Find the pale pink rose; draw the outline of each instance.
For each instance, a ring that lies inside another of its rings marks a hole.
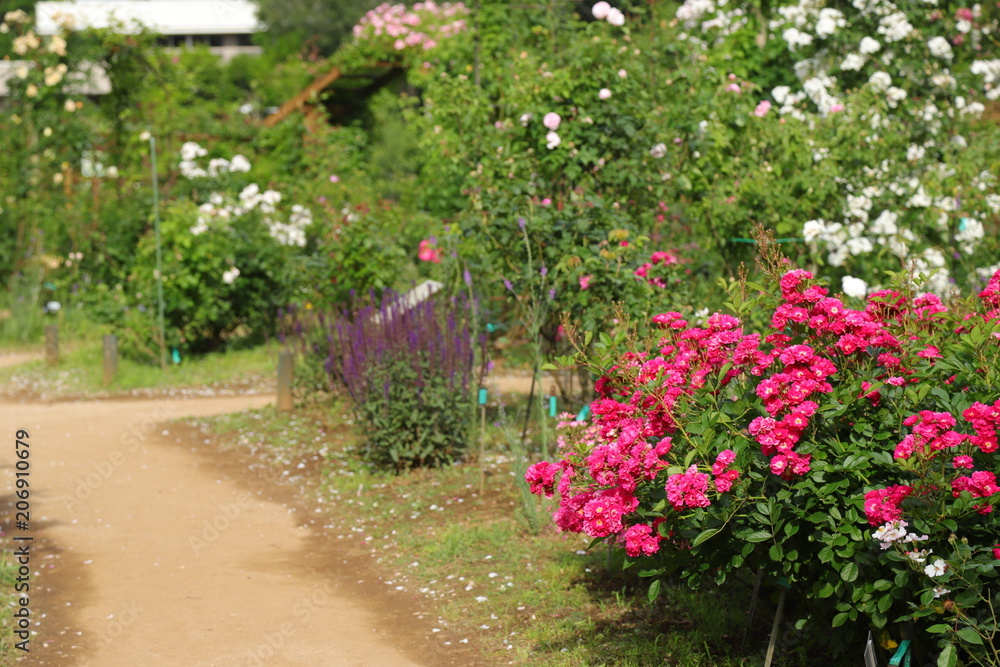
[[[600,20],[604,20],[608,17],[611,7],[609,3],[603,0],[596,3],[592,8],[592,13],[595,19]]]
[[[766,115],[772,106],[770,102],[766,100],[759,103],[754,111],[754,115],[758,117],[762,117]]]
[[[726,87],[726,91],[729,92],[741,93],[741,89],[738,83],[731,83]]]
[[[559,128],[561,121],[561,116],[554,112],[550,112],[544,115],[543,121],[543,125],[547,128],[553,131],[557,130]]]
[[[612,92],[606,88],[602,88],[599,92],[598,97],[602,100],[607,100],[612,96]]]

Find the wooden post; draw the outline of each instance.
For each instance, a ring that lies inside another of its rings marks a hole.
[[[112,383],[117,373],[118,368],[117,347],[117,337],[114,335],[105,335],[103,338],[103,386],[107,387]]]
[[[57,365],[59,361],[58,326],[54,325],[49,325],[45,327],[45,356],[47,364],[51,366]]]
[[[283,351],[279,353],[278,369],[277,411],[289,412],[293,410],[293,398],[292,393],[293,371],[294,358],[292,352],[288,351]]]

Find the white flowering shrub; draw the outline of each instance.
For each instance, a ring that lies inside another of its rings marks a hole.
[[[210,351],[231,341],[262,338],[273,327],[278,310],[290,300],[296,285],[301,284],[308,230],[312,224],[312,211],[300,205],[284,206],[281,193],[252,183],[238,188],[251,170],[251,161],[243,155],[205,160],[208,150],[191,141],[182,145],[178,169],[184,178],[216,187],[202,204],[191,201],[175,202],[166,208],[162,225],[164,298],[168,345],[190,353]],[[128,291],[133,310],[146,314],[148,336],[134,351],[158,349],[155,338],[155,246],[152,232],[141,240]]]
[[[995,38],[999,26],[996,6],[953,7],[931,2],[898,4],[885,0],[853,0],[849,6],[814,0],[803,0],[773,7],[769,16],[709,0],[688,0],[677,11],[675,24],[692,60],[710,63],[694,69],[711,76],[713,66],[741,72],[710,105],[694,111],[706,117],[670,157],[683,165],[692,184],[683,195],[694,199],[691,218],[708,218],[718,245],[734,259],[738,249],[726,247],[728,239],[743,237],[755,220],[763,222],[795,245],[801,260],[822,268],[833,279],[849,278],[850,294],[877,289],[887,270],[907,272],[926,289],[943,296],[980,284],[981,268],[996,262],[1000,201],[994,156],[985,149],[996,141],[995,127],[981,117],[999,93]],[[746,59],[731,57],[751,40],[760,47]],[[740,145],[736,155],[716,153]]]

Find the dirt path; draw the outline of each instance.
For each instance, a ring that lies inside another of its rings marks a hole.
[[[302,514],[220,472],[207,451],[185,440],[182,447],[163,419],[224,413],[271,403],[270,396],[185,400],[142,400],[39,404],[0,404],[3,438],[0,442],[0,486],[4,508],[12,501],[14,470],[14,435],[17,428],[30,431],[31,527],[27,533],[3,526],[15,535],[33,535],[31,611],[37,632],[25,664],[94,667],[295,666],[408,666],[456,664],[454,658],[436,659],[420,630],[393,622],[344,584],[346,577],[305,567],[317,559],[316,536]]]
[[[36,352],[0,352],[0,368],[19,365],[41,359],[41,354]]]

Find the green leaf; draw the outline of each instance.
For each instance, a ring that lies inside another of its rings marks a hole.
[[[745,541],[753,543],[757,543],[765,541],[772,538],[772,533],[765,531],[755,531],[743,537]]]
[[[657,598],[660,592],[661,585],[661,581],[657,579],[650,584],[648,591],[648,600],[651,605]]]
[[[961,640],[967,643],[977,645],[983,644],[982,638],[977,631],[972,628],[967,627],[959,630],[956,633]]]
[[[721,529],[715,528],[717,529],[709,529],[702,532],[696,537],[692,544],[693,547],[697,547],[704,542],[713,537],[720,532]]]
[[[832,620],[831,625],[834,628],[838,627],[844,624],[848,619],[848,612],[842,612],[835,615]]]
[[[937,667],[956,667],[958,659],[956,650],[954,645],[950,644],[949,643],[939,655],[937,661]]]
[[[857,564],[853,562],[847,562],[840,572],[841,578],[846,582],[852,582],[856,580],[859,573],[859,569]]]

